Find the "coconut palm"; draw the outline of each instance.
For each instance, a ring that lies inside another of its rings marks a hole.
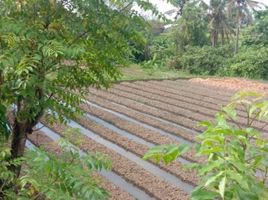
[[[199,5],[203,7],[206,12],[207,17],[209,20],[209,25],[211,42],[212,46],[216,46],[218,44],[219,38],[220,36],[221,38],[221,44],[225,43],[225,41],[229,41],[230,35],[234,34],[234,30],[230,23],[226,13],[226,6],[227,0],[210,0],[209,4],[207,4],[205,0],[201,0],[197,1],[192,1]],[[177,2],[182,4],[178,4],[177,9],[173,9],[165,13],[170,15],[176,13],[176,18],[182,14],[182,10],[184,7],[185,3],[189,3],[190,1],[188,0],[180,0]]]
[[[261,3],[257,1],[251,0],[227,0],[227,9],[230,17],[235,17],[236,30],[235,33],[236,37],[235,48],[235,55],[238,51],[239,45],[239,39],[241,23],[243,22],[246,23],[250,23],[252,20],[252,11],[261,6]]]
[[[208,10],[209,24],[210,33],[212,46],[216,46],[218,44],[219,36],[221,37],[221,42],[223,45],[227,39],[228,42],[230,37],[234,32],[234,31],[229,22],[226,13],[226,0],[210,0],[209,6],[203,2],[203,6],[206,6]]]

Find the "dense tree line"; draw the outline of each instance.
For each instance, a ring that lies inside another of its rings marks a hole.
[[[264,79],[268,78],[267,61],[268,54],[267,45],[267,32],[268,10],[262,4],[255,1],[246,0],[242,1],[230,0],[211,0],[208,4],[203,1],[190,1],[175,1],[174,5],[178,6],[176,20],[171,23],[171,27],[167,29],[160,34],[156,34],[152,32],[152,36],[148,38],[147,49],[150,49],[150,53],[147,52],[151,57],[147,63],[151,62],[156,63],[160,66],[163,65],[187,71],[194,74],[237,76],[244,76],[254,78],[260,78]],[[151,21],[152,27],[155,28],[155,22]],[[164,21],[162,24],[163,28],[166,24]]]

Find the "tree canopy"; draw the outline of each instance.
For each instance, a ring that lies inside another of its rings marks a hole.
[[[1,103],[8,107],[12,105],[14,117],[12,121],[12,134],[11,155],[13,159],[23,155],[27,134],[31,134],[35,126],[48,110],[51,117],[62,122],[77,115],[82,113],[78,106],[89,86],[102,87],[108,87],[112,81],[119,77],[118,67],[126,64],[131,56],[134,48],[131,44],[144,42],[142,35],[137,31],[146,24],[135,10],[127,8],[134,3],[146,10],[151,9],[154,14],[159,14],[152,4],[144,0],[130,1],[126,0],[118,1],[94,0],[89,1],[79,0],[28,0],[24,1],[0,0],[0,97]],[[14,167],[15,172],[19,175],[20,167]]]

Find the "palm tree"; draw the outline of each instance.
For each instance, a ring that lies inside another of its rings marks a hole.
[[[256,9],[256,8],[260,7],[260,3],[258,1],[250,0],[228,0],[227,7],[227,8],[229,15],[234,13],[235,11],[235,16],[236,20],[235,21],[236,25],[236,29],[235,33],[236,37],[235,48],[235,54],[238,52],[239,44],[240,27],[241,27],[242,20],[247,23],[252,21],[252,18],[251,11]]]
[[[201,6],[206,10],[208,19],[209,19],[209,24],[211,43],[213,47],[217,46],[219,38],[220,35],[221,39],[221,43],[224,44],[227,39],[228,42],[230,37],[233,33],[234,35],[234,30],[231,26],[228,18],[226,12],[226,4],[227,0],[210,0],[209,4],[207,4],[205,0],[201,0],[197,1],[191,1]],[[191,2],[190,0],[177,0],[178,5],[176,9],[173,9],[165,13],[166,14],[170,15],[176,13],[176,15],[175,19],[177,19],[177,17],[182,15],[185,4]]]
[[[221,43],[224,44],[226,40],[228,41],[230,36],[234,33],[233,29],[230,24],[226,15],[226,0],[210,0],[210,2],[208,6],[205,2],[203,2],[203,6],[207,7],[208,11],[208,16],[210,21],[209,24],[211,40],[212,45],[214,48],[217,44],[219,39],[218,39],[220,34],[221,38]]]

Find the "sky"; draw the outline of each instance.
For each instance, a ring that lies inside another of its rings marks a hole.
[[[151,2],[157,6],[159,11],[161,12],[165,12],[174,8],[172,5],[167,3],[166,1],[162,0],[150,0],[150,2]],[[262,3],[268,6],[268,0],[255,0]],[[204,0],[207,2],[209,2],[209,0]]]

